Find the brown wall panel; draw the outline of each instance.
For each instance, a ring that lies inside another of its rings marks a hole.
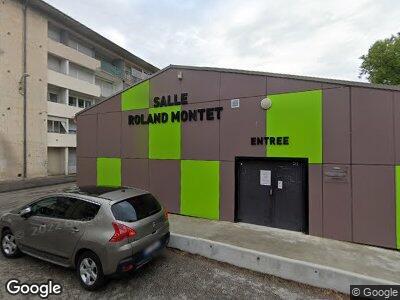
[[[264,98],[262,97],[258,97],[244,98],[240,99],[240,108],[231,108],[231,104],[230,100],[221,100],[220,104],[223,108],[223,110],[220,122],[220,160],[227,161],[234,161],[235,156],[245,156],[266,157],[266,147],[262,145],[251,145],[250,141],[251,137],[260,137],[265,136],[266,131],[265,116],[265,112],[260,106],[260,101]]]
[[[98,113],[118,112],[121,111],[121,94],[117,94],[111,98],[106,100],[97,105],[96,108]]]
[[[273,77],[267,77],[267,91],[268,95],[274,94],[295,92],[320,89],[322,88],[322,84],[318,82],[312,81],[306,81],[293,79],[289,79]]]
[[[141,189],[148,190],[149,188],[149,163],[147,159],[122,159],[122,185],[128,187],[133,187]]]
[[[395,213],[395,188],[394,184],[395,180],[395,173],[394,166],[382,166],[352,165],[353,199],[353,240],[355,242],[386,247],[395,248],[396,244]]]
[[[219,100],[220,84],[220,72],[185,70],[179,70],[183,73],[182,86],[182,93],[188,93],[188,103],[195,103],[215,100]]]
[[[323,236],[323,226],[322,217],[323,213],[322,192],[322,165],[316,164],[309,164],[308,174],[309,186],[309,234],[316,236]]]
[[[393,93],[391,92],[373,89],[351,87],[351,94],[352,140],[352,164],[394,164],[394,135],[393,104]]]
[[[150,107],[153,107],[153,101],[154,97],[158,97],[177,94],[179,95],[182,91],[181,86],[181,81],[177,78],[178,70],[174,69],[169,70],[165,71],[154,77],[150,79]]]
[[[262,96],[266,96],[266,76],[250,75],[233,73],[221,72],[221,80],[220,95],[220,99],[230,99],[247,97]]]
[[[112,112],[110,113],[98,114],[98,120],[97,143],[98,157],[120,157],[121,153],[121,112]]]
[[[323,236],[329,238],[346,241],[352,241],[352,215],[351,178],[351,170],[349,165],[324,165],[323,168]]]
[[[204,160],[219,160],[219,132],[220,122],[217,118],[217,113],[214,111],[214,120],[206,120],[204,114],[204,120],[202,121],[198,120],[189,122],[189,121],[181,123],[181,132],[182,136],[181,143],[182,146],[181,151],[181,159]],[[218,101],[202,103],[201,108],[210,108],[220,106]],[[189,110],[193,110],[199,108],[199,104],[191,104],[183,106],[182,109]],[[224,116],[224,111],[220,112],[222,119]]]
[[[350,164],[350,88],[335,88],[333,89],[327,89],[323,90],[323,159],[324,163],[331,163]]]
[[[146,120],[149,113],[147,109],[141,109],[132,111],[122,112],[122,127],[121,154],[122,158],[148,158],[149,131],[149,125],[128,125],[128,115],[144,114]]]
[[[93,115],[79,115],[77,118],[77,156],[86,157],[97,157],[97,115],[95,114]]]
[[[77,157],[77,184],[79,187],[96,186],[97,182],[97,173],[96,158]]]
[[[150,178],[149,187],[150,185],[149,191],[154,194],[161,203],[166,207],[169,212],[174,213],[180,213],[180,160],[149,160],[149,180]]]
[[[233,222],[235,217],[235,162],[220,162],[220,219],[225,221],[229,221]]]
[[[400,92],[394,92],[394,118],[395,148],[395,160],[396,164],[400,164]]]

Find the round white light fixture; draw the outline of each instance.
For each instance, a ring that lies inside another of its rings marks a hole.
[[[263,98],[265,99],[262,99],[260,105],[261,103],[261,108],[265,110],[267,110],[272,106],[272,102],[271,99],[267,98]]]

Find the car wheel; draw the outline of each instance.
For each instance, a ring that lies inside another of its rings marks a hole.
[[[6,258],[15,258],[20,257],[21,253],[17,245],[15,236],[14,235],[10,230],[7,229],[3,231],[1,239],[1,250],[3,254]]]
[[[76,268],[78,277],[81,284],[85,289],[92,291],[97,290],[102,287],[105,283],[105,276],[104,276],[101,263],[97,255],[92,252],[86,251],[79,257]]]

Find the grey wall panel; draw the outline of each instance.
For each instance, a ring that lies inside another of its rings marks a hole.
[[[395,144],[395,160],[396,164],[400,164],[400,92],[394,92],[394,124]]]
[[[219,100],[220,84],[220,73],[218,72],[201,71],[187,70],[177,70],[182,72],[183,76],[182,83],[182,93],[188,93],[188,103],[195,103],[215,100]]]
[[[149,163],[147,159],[122,159],[122,185],[128,187],[133,187],[141,189],[148,190],[149,188]]]
[[[260,96],[266,96],[266,76],[240,74],[221,72],[221,76],[220,99],[230,99],[247,97]]]
[[[112,112],[110,113],[98,114],[98,120],[97,143],[98,157],[120,157],[121,153],[121,112]]]
[[[220,162],[220,219],[225,221],[229,221],[234,222],[235,206],[235,162]]]
[[[121,94],[117,94],[111,98],[106,100],[97,105],[96,108],[98,113],[118,112],[121,111]]]
[[[177,78],[178,70],[172,69],[165,71],[158,75],[150,79],[149,86],[150,84],[150,107],[153,107],[153,101],[154,97],[160,97],[170,95],[179,94],[182,92],[181,85],[181,81]]]
[[[240,108],[231,108],[231,100],[224,100],[220,101],[220,104],[223,108],[223,110],[220,122],[220,160],[229,161],[234,161],[235,156],[245,156],[266,157],[266,147],[263,145],[251,145],[250,137],[260,137],[265,136],[266,132],[265,115],[265,111],[260,106],[260,102],[263,98],[262,96],[260,97],[240,98]]]
[[[182,136],[181,143],[181,159],[204,160],[219,160],[219,132],[220,122],[217,118],[217,113],[214,111],[214,120],[206,120],[204,114],[204,120],[200,122],[199,115],[197,116],[198,120],[189,122],[189,121],[181,123],[181,132]],[[219,101],[214,101],[201,104],[201,108],[210,108],[219,106]],[[199,108],[199,104],[190,104],[181,107],[186,110],[193,110]],[[220,114],[222,119],[224,116],[224,110]]]
[[[77,118],[77,156],[86,157],[97,157],[97,115],[95,114],[93,115],[79,115]]]
[[[133,115],[138,115],[143,114],[147,120],[148,113],[148,109],[143,109],[139,110],[122,112],[122,127],[121,154],[122,158],[148,158],[149,131],[149,125],[128,125],[128,116],[132,114]]]
[[[351,185],[351,172],[350,165],[327,165],[329,164],[323,166],[323,236],[329,238],[346,241],[352,241],[352,208]]]
[[[273,94],[286,93],[303,91],[320,89],[322,88],[322,84],[318,82],[312,81],[306,81],[293,79],[289,79],[273,77],[267,77],[267,92],[269,95]]]
[[[97,182],[97,173],[96,158],[92,158],[80,157],[78,155],[77,160],[77,185],[80,187],[96,186]]]
[[[335,88],[333,89],[327,89],[323,90],[323,159],[324,163],[331,163],[350,164],[350,88]]]
[[[395,248],[396,244],[395,211],[395,173],[394,166],[382,166],[352,165],[353,191],[353,240],[355,242],[392,248]]]
[[[149,180],[150,178],[149,187],[150,185],[149,191],[154,194],[167,209],[170,213],[180,213],[180,160],[149,160]]]
[[[352,142],[351,140],[352,150],[352,164],[394,164],[394,138],[393,101],[393,92],[372,89],[352,87],[351,92]]]
[[[309,172],[308,176],[309,184],[309,235],[319,236],[323,236],[323,224],[322,217],[323,213],[322,190],[322,166],[318,164],[309,164]]]

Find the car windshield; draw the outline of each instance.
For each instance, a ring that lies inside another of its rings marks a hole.
[[[142,195],[136,196],[119,202],[112,205],[111,209],[114,216],[117,220],[125,222],[132,222],[140,220],[157,213],[161,210],[161,206],[152,194],[144,194]]]

